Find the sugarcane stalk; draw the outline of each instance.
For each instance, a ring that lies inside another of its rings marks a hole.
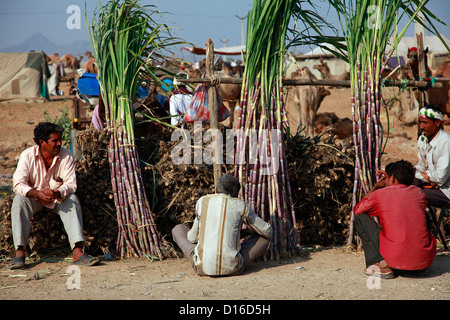
[[[115,204],[117,212],[117,220],[119,233],[116,248],[117,256],[124,257],[133,256],[142,257],[148,254],[154,254],[163,259],[162,251],[158,247],[169,245],[157,230],[152,219],[152,214],[147,200],[140,170],[139,159],[134,141],[134,111],[132,107],[132,102],[142,81],[140,76],[143,72],[156,83],[161,83],[154,70],[158,68],[146,62],[153,52],[157,50],[162,50],[167,46],[173,44],[172,40],[160,35],[165,30],[170,38],[170,33],[164,24],[157,24],[152,17],[153,13],[158,13],[154,6],[139,6],[136,1],[125,0],[122,4],[119,0],[112,0],[100,8],[94,15],[92,28],[88,25],[89,33],[98,68],[100,91],[105,106],[107,127],[111,135],[108,153]]]

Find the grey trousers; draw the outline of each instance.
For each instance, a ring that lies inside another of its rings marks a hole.
[[[246,240],[241,244],[241,248],[240,252],[244,258],[244,262],[242,267],[231,275],[236,275],[242,273],[245,267],[257,258],[263,255],[268,249],[270,244],[270,240],[266,239],[259,235],[252,235]],[[189,228],[182,224],[180,224],[175,226],[172,230],[172,237],[175,242],[180,248],[186,258],[187,258],[197,274],[201,275],[205,275],[202,271],[197,268],[194,263],[193,257],[196,244],[192,243],[187,240],[187,235]]]
[[[362,213],[355,216],[354,222],[355,228],[359,235],[361,239],[364,252],[365,256],[366,266],[367,267],[383,260],[384,259],[381,255],[380,251],[380,247],[379,236],[381,231],[381,227],[378,224],[372,217],[365,213]]]
[[[54,209],[45,208],[38,200],[19,195],[15,195],[11,209],[11,219],[14,245],[16,250],[20,246],[24,247],[27,243],[30,232],[31,222],[32,216],[36,213],[45,210],[53,212],[59,215],[63,224],[65,230],[72,250],[77,242],[84,242],[82,214],[81,208],[78,197],[74,194],[70,194],[63,202],[57,204]]]

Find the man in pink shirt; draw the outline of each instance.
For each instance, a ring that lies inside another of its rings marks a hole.
[[[355,227],[362,241],[366,262],[366,274],[379,276],[387,279],[395,277],[393,269],[411,271],[426,269],[432,265],[436,251],[436,240],[427,228],[426,215],[425,211],[427,202],[424,192],[419,188],[413,185],[415,170],[411,163],[401,160],[387,165],[385,171],[379,171],[381,178],[363,199],[354,207],[355,219]],[[379,225],[375,220],[371,217],[378,217]]]
[[[61,147],[61,136],[64,129],[55,124],[46,122],[38,124],[34,130],[34,140],[36,145],[23,151],[20,156],[16,170],[13,176],[13,189],[16,194],[12,203],[11,212],[13,239],[16,252],[16,256],[11,263],[11,269],[16,269],[24,267],[25,261],[25,249],[29,236],[32,217],[34,213],[45,210],[52,211],[58,214],[62,221],[73,252],[73,260],[76,264],[89,265],[99,264],[99,259],[87,255],[82,251],[84,241],[82,215],[79,200],[75,194],[77,187],[76,183],[75,162],[69,151]]]

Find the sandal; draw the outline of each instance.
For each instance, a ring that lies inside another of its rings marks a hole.
[[[74,264],[79,265],[90,266],[94,266],[100,263],[100,261],[98,258],[90,256],[85,253],[83,253],[83,254],[78,260],[74,262]]]
[[[392,269],[386,264],[385,264],[383,260],[383,263],[378,262],[370,266],[365,270],[365,274],[371,276],[377,276],[383,279],[391,279],[395,278],[395,275]]]
[[[24,268],[25,262],[25,257],[14,257],[10,266],[10,270],[13,270],[20,269]]]

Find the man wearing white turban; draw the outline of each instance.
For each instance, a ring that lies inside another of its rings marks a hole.
[[[414,184],[423,188],[428,200],[449,201],[450,197],[450,135],[443,130],[443,124],[444,116],[437,106],[428,105],[420,109],[418,122],[421,135],[418,140],[418,156],[419,160],[416,166],[416,180]]]

